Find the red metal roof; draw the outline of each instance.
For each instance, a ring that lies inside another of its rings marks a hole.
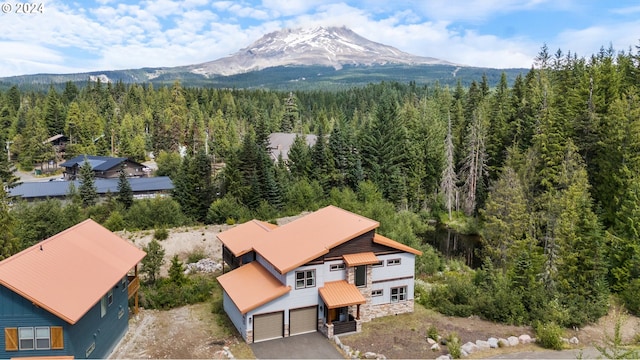
[[[373,252],[365,252],[363,253],[347,254],[343,255],[343,259],[345,263],[348,267],[372,264],[376,264],[380,261]]]
[[[255,261],[238,268],[230,272],[217,277],[218,281],[242,314],[244,314],[285,294],[291,290],[291,286],[285,286],[262,266]]]
[[[277,226],[272,224],[257,220],[252,220],[236,226],[217,235],[218,239],[237,257],[253,250],[255,245],[262,237],[265,233],[277,228]]]
[[[422,252],[409,246],[403,244],[379,234],[375,234],[372,242],[383,245],[399,250],[411,253],[418,256],[422,255]]]
[[[363,304],[367,301],[354,284],[350,284],[343,280],[338,280],[340,281],[326,282],[322,288],[319,288],[319,293],[326,305],[328,309],[330,309],[359,304]]]
[[[74,324],[89,310],[138,263],[143,259],[146,253],[92,220],[88,219],[29,248],[0,262],[0,284],[8,288],[69,323]]]
[[[326,253],[332,248],[378,227],[378,222],[342,209],[334,206],[328,206],[319,210],[265,233],[263,237],[264,241],[258,241],[253,248],[266,259],[282,274],[286,273]]]

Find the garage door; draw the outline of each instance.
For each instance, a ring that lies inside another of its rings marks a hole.
[[[254,342],[269,340],[283,337],[284,312],[279,312],[257,315],[253,316],[253,328]]]
[[[312,307],[304,308],[290,310],[290,335],[294,335],[308,333],[317,331],[317,305]]]

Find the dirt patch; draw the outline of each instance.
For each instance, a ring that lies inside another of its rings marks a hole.
[[[490,337],[503,338],[525,334],[535,338],[533,328],[526,326],[514,326],[495,323],[481,319],[476,316],[464,318],[445,316],[416,304],[414,313],[380,318],[364,324],[361,333],[341,337],[342,343],[360,351],[364,353],[369,351],[382,354],[391,359],[399,358],[408,359],[433,359],[448,353],[446,346],[442,346],[440,351],[432,351],[426,340],[428,330],[432,325],[436,328],[440,336],[446,337],[455,332],[461,340],[461,344],[471,341],[486,340]],[[576,348],[591,346],[596,344],[601,345],[606,336],[613,336],[618,310],[614,309],[610,313],[595,324],[579,329],[566,331],[565,336],[569,338],[575,336],[581,341]],[[622,323],[621,331],[625,343],[631,343],[640,331],[640,318],[627,316]],[[499,349],[476,354],[471,358],[483,358],[501,353],[513,353],[545,350],[535,345],[531,344]]]

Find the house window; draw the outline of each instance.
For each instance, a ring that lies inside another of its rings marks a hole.
[[[344,270],[345,268],[345,264],[343,263],[339,263],[341,264],[334,264],[330,265],[330,271],[335,271]]]
[[[121,281],[121,285],[120,285],[122,289],[121,291],[123,292],[127,290],[127,276],[124,276]]]
[[[367,282],[366,275],[366,265],[362,265],[360,266],[356,266],[355,269],[355,285],[358,287],[366,286]]]
[[[101,298],[101,304],[100,302],[101,308],[101,318],[105,316],[107,311],[107,300],[106,296],[105,296]]]
[[[300,271],[296,272],[296,289],[315,287],[315,270],[308,270],[304,271]]]
[[[373,297],[378,296],[382,296],[383,294],[383,290],[381,289],[375,289],[377,290],[372,290],[371,296]]]
[[[110,290],[107,295],[107,302],[108,306],[112,306],[111,305],[113,302],[113,290]]]
[[[407,288],[408,287],[404,286],[403,287],[399,287],[391,288],[391,302],[407,301]]]
[[[380,261],[374,264],[372,264],[372,267],[380,267],[384,266],[384,262],[382,261]]]
[[[33,350],[35,346],[34,341],[34,327],[18,327],[19,343],[19,350]]]
[[[36,327],[35,330],[35,344],[36,350],[46,350],[50,349],[50,331],[49,327]]]
[[[397,259],[388,259],[387,262],[387,266],[400,265],[401,263],[401,259],[399,258],[395,258]]]

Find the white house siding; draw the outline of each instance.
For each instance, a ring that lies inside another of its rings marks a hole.
[[[244,317],[225,291],[223,291],[223,307],[225,311],[235,326],[246,341],[247,341],[246,324],[246,317]]]
[[[383,294],[380,296],[371,296],[369,300],[371,306],[367,306],[368,316],[370,319],[383,316],[409,312],[413,311],[415,262],[415,255],[410,253],[401,253],[399,254],[381,255],[377,257],[383,261],[383,266],[372,268],[372,280],[371,291],[382,290]],[[395,303],[391,303],[391,288],[400,287],[407,286],[407,300]],[[387,265],[388,259],[400,259],[400,265]]]
[[[248,312],[246,315],[248,330],[252,327],[248,325],[249,318],[257,314],[269,313],[284,310],[284,331],[285,337],[289,335],[289,310],[292,309],[319,305],[319,300],[318,289],[324,285],[322,265],[306,266],[297,269],[286,274],[285,281],[286,285],[291,286],[291,290],[288,293],[261,306]],[[303,289],[295,289],[295,272],[301,270],[311,270],[316,269],[316,286]],[[318,316],[322,318],[323,314],[318,308],[319,313]]]
[[[346,268],[343,270],[330,271],[331,265],[336,265],[345,263],[341,260],[336,260],[334,261],[327,261],[322,268],[324,281],[323,280],[323,284],[327,282],[343,280],[346,280],[347,278]]]
[[[266,269],[277,279],[281,282],[281,283],[286,284],[286,275],[280,274],[263,256],[258,253],[256,253],[256,260],[259,263]]]

